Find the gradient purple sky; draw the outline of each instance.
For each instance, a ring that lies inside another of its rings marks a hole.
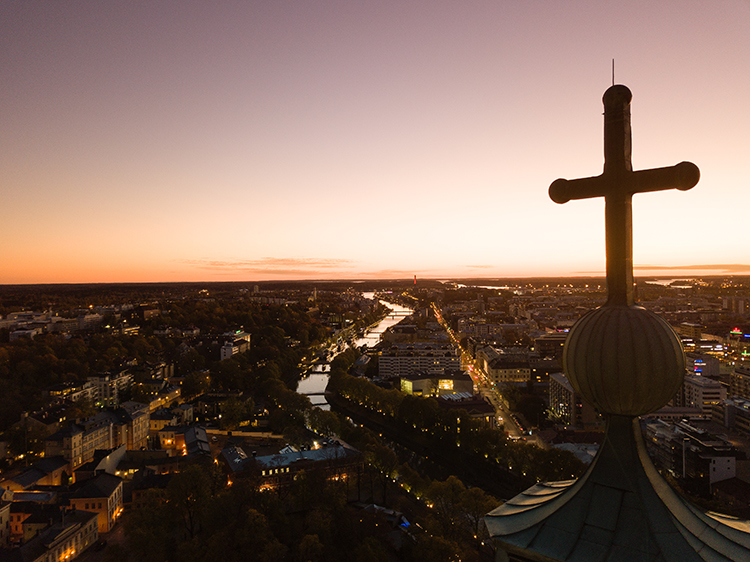
[[[746,236],[750,198],[750,4],[746,1],[490,1],[286,0],[198,2],[54,1],[5,0],[0,11],[0,283],[184,281],[401,277],[512,276],[601,274],[604,267],[603,200],[552,203],[546,192],[553,179],[598,175],[602,168],[602,94],[611,82],[611,59],[616,59],[616,80],[633,90],[633,164],[636,169],[672,165],[687,159],[699,165],[703,178],[692,191],[636,195],[634,199],[634,256],[636,275],[691,271],[695,273],[750,273],[750,251]]]

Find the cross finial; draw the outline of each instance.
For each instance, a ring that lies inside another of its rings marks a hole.
[[[630,306],[634,305],[632,250],[632,194],[671,189],[688,190],[696,185],[701,174],[696,166],[689,162],[683,162],[674,166],[636,171],[632,170],[631,149],[630,103],[633,96],[625,85],[613,85],[604,93],[604,170],[600,176],[571,180],[559,179],[550,184],[549,193],[552,200],[562,204],[570,200],[597,197],[605,197],[605,217],[608,299],[606,304],[612,306]]]

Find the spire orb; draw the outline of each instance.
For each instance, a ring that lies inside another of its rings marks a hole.
[[[637,416],[650,413],[664,406],[680,388],[685,374],[685,358],[680,339],[669,324],[656,314],[639,306],[603,306],[584,315],[572,328],[564,347],[563,368],[573,388],[602,413],[629,416]]]

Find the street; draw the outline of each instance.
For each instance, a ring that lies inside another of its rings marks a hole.
[[[439,323],[446,331],[452,342],[462,354],[462,363],[467,364],[467,369],[481,395],[491,403],[495,409],[495,414],[498,425],[502,424],[509,438],[513,440],[523,440],[528,443],[542,446],[536,436],[529,435],[519,425],[515,417],[505,407],[499,391],[491,386],[491,384],[460,344],[453,331],[444,320],[437,306],[433,303],[432,308]]]

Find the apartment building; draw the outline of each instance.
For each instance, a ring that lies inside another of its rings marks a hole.
[[[395,378],[418,372],[437,374],[447,371],[459,371],[461,367],[461,358],[450,344],[445,344],[430,342],[407,343],[395,344],[383,351],[379,358],[379,373],[382,378]]]
[[[713,406],[721,402],[727,398],[727,390],[725,386],[719,382],[703,376],[695,375],[686,375],[683,382],[684,402],[684,406],[691,408],[699,408],[705,416],[710,417],[711,415]]]

